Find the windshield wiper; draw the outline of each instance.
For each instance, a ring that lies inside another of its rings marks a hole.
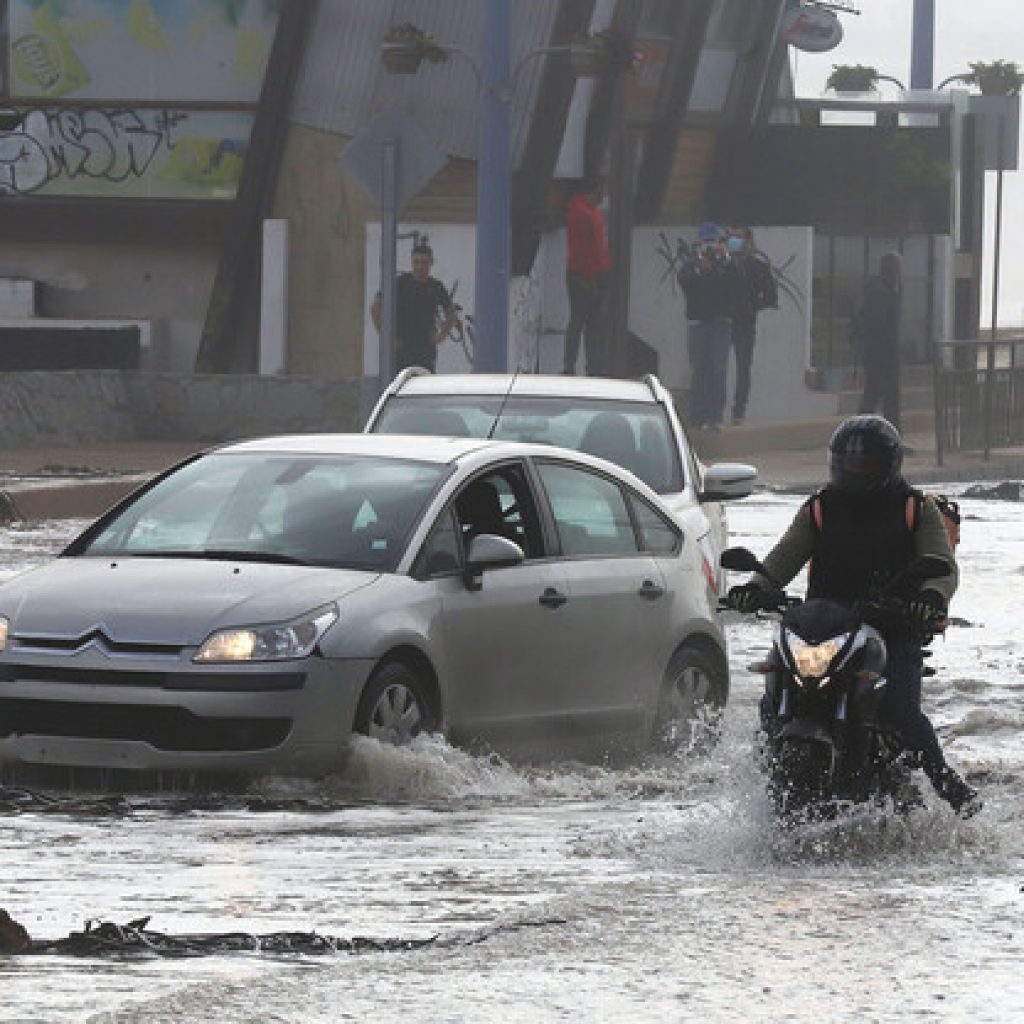
[[[298,557],[278,552],[262,551],[246,549],[225,549],[207,548],[203,549],[162,550],[129,552],[121,553],[130,557],[165,558],[181,558],[242,561],[277,564],[298,565],[309,565],[309,562]]]

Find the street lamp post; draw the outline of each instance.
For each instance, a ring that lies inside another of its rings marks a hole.
[[[477,218],[477,232],[475,266],[475,349],[474,372],[506,373],[508,364],[508,320],[511,170],[510,149],[510,36],[511,24],[509,0],[487,0],[484,14],[481,71],[483,93],[479,131]]]

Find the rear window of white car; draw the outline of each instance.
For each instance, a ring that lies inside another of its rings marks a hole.
[[[667,413],[661,404],[597,399],[512,396],[505,401],[502,396],[451,395],[411,396],[395,395],[389,398],[371,429],[373,433],[484,437],[554,445],[595,455],[628,469],[660,494],[679,492],[684,488],[684,471]]]

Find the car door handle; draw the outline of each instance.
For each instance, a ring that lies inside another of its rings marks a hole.
[[[553,587],[547,587],[539,599],[539,603],[546,607],[555,608],[562,606],[568,601],[568,597]]]
[[[637,592],[638,596],[648,600],[655,600],[663,596],[665,592],[664,588],[655,584],[650,580],[645,580]]]

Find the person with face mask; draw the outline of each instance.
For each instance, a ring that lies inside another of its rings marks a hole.
[[[809,563],[807,598],[825,598],[851,607],[876,595],[879,589],[922,556],[935,556],[948,565],[949,575],[925,578],[908,597],[909,622],[903,627],[889,625],[883,632],[889,656],[883,714],[901,736],[907,748],[918,753],[922,767],[940,796],[961,816],[969,816],[982,808],[977,793],[947,764],[933,727],[921,708],[923,661],[920,636],[940,628],[958,581],[956,562],[943,518],[933,500],[910,486],[902,476],[903,444],[893,424],[877,415],[857,415],[846,420],[835,430],[829,445],[829,483],[801,506],[785,534],[762,561],[767,572],[783,588]],[[729,589],[728,605],[745,613],[759,609],[764,592],[775,589],[766,577],[755,575],[749,583]]]
[[[698,230],[699,245],[679,267],[678,280],[685,298],[688,324],[687,340],[691,370],[691,381],[687,413],[689,421],[698,429],[720,430],[723,421],[726,398],[726,379],[736,296],[735,266],[726,250],[724,232],[719,225],[706,221]]]
[[[732,341],[736,370],[732,411],[732,424],[739,425],[745,418],[751,383],[751,370],[756,334],[758,313],[766,309],[778,309],[778,292],[772,268],[768,261],[755,247],[753,233],[749,227],[731,229],[727,243],[728,252],[736,267],[736,300],[732,320]]]

